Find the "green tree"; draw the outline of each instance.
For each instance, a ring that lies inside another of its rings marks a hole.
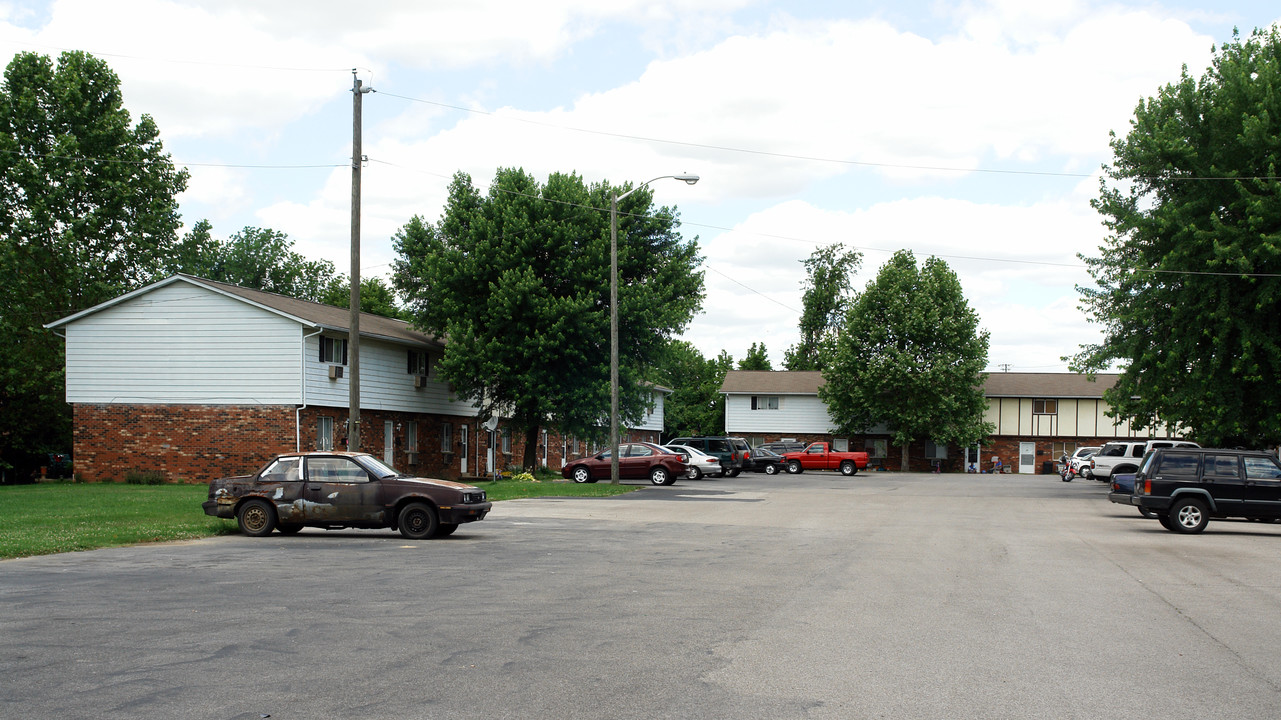
[[[106,300],[157,278],[163,271],[163,260],[172,250],[179,224],[175,195],[186,187],[187,172],[174,167],[160,140],[157,125],[145,114],[135,125],[123,105],[118,78],[104,62],[84,52],[64,52],[55,65],[48,56],[20,52],[6,67],[0,93],[0,309],[0,332],[6,338],[0,349],[0,467],[26,474],[44,452],[65,452],[71,447],[71,417],[65,399],[64,340],[41,328],[44,324]]]
[[[1129,419],[1138,430],[1162,422],[1190,429],[1203,445],[1274,446],[1281,442],[1281,323],[1281,75],[1281,31],[1274,27],[1241,40],[1238,36],[1215,52],[1212,64],[1198,82],[1187,74],[1138,105],[1127,136],[1110,141],[1114,154],[1093,204],[1110,233],[1097,258],[1083,257],[1097,287],[1080,288],[1082,307],[1104,330],[1101,343],[1083,346],[1071,362],[1074,370],[1092,372],[1120,366],[1118,382],[1104,395],[1117,419]]]
[[[379,277],[361,277],[360,307],[362,312],[403,320],[409,319],[399,306],[395,293],[390,284]],[[337,275],[332,278],[321,299],[323,303],[338,307],[350,307],[350,279],[341,275]]]
[[[344,283],[343,278],[336,273],[333,263],[327,260],[310,260],[293,250],[293,242],[285,233],[270,229],[247,227],[223,241],[212,237],[210,223],[202,219],[185,235],[177,246],[168,266],[169,272],[180,272],[218,281],[306,300],[344,306],[349,305],[349,298],[340,303],[328,302],[336,293],[335,283]]]
[[[672,340],[659,360],[654,372],[658,383],[674,390],[666,399],[664,407],[664,439],[695,435],[723,435],[725,431],[725,398],[720,393],[727,371],[733,368],[733,359],[725,350],[713,358],[706,358],[688,341]]]
[[[515,429],[526,433],[524,467],[536,464],[536,437],[543,425],[577,436],[598,436],[609,417],[610,288],[610,197],[615,188],[605,183],[587,185],[575,174],[552,174],[544,185],[520,169],[499,169],[486,196],[472,187],[469,175],[456,173],[442,218],[432,226],[415,216],[395,237],[394,283],[417,327],[449,339],[439,369],[461,397],[475,399],[484,418],[496,413],[509,417]],[[704,289],[696,243],[681,240],[677,213],[669,208],[652,208],[652,193],[642,188],[619,204],[619,291],[620,416],[624,423],[639,421],[648,405],[650,390],[644,384],[667,341],[686,326],[701,304]]]
[[[784,367],[790,371],[820,371],[826,368],[833,354],[840,325],[843,321],[847,307],[854,296],[851,279],[861,264],[862,254],[855,250],[846,250],[841,242],[816,249],[804,263],[808,275],[802,300],[803,310],[799,325],[801,341],[784,352]]]
[[[753,343],[747,354],[738,364],[738,370],[771,371],[772,367],[768,357],[768,353],[764,343]]]
[[[881,422],[889,426],[895,444],[902,447],[902,470],[908,470],[908,446],[915,440],[971,445],[992,433],[993,427],[982,420],[986,404],[983,390],[989,333],[978,330],[979,317],[968,305],[957,277],[944,261],[931,257],[919,268],[911,251],[901,250],[894,255],[849,309],[832,363],[823,373],[826,382],[819,392],[841,433],[859,434]]]

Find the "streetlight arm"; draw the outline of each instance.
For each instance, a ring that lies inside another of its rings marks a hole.
[[[668,175],[657,177],[640,184],[625,193],[614,198],[614,202],[621,201],[635,192],[658,180],[671,178],[681,180],[690,185],[696,184],[700,178],[698,175]]]

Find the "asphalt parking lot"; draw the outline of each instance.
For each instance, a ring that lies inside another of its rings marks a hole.
[[[1178,536],[1108,500],[1104,484],[1042,475],[807,474],[680,482],[610,499],[546,499],[499,502],[490,517],[442,540],[415,542],[381,531],[319,531],[257,539],[238,536],[0,562],[0,717],[153,718],[1070,718],[1194,717],[1275,718],[1281,715],[1281,562],[1281,525],[1213,521],[1203,536]]]

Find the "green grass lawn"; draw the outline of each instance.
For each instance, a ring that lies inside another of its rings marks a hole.
[[[238,532],[235,521],[205,516],[200,504],[207,498],[208,485],[137,485],[117,483],[45,483],[33,485],[0,486],[0,559],[23,557],[134,544],[199,538]],[[634,491],[640,486],[507,481],[496,483],[476,483],[486,491],[491,501],[547,496],[602,497]]]

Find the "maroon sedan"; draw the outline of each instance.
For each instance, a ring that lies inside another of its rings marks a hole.
[[[672,453],[657,445],[645,442],[621,444],[619,450],[619,479],[649,479],[653,485],[673,485],[677,478],[690,472],[686,455]],[[577,483],[594,483],[601,479],[609,479],[611,472],[611,451],[607,449],[595,455],[570,461],[562,471],[562,476]]]

